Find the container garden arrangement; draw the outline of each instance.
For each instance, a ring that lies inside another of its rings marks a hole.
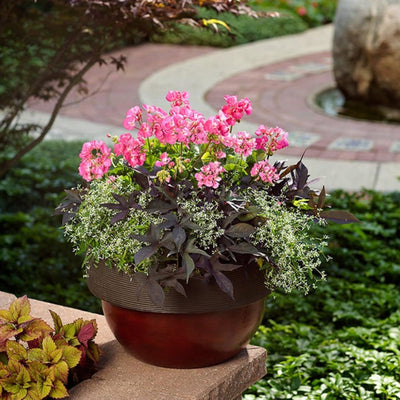
[[[112,138],[113,150],[101,140],[83,144],[79,171],[86,183],[67,191],[67,197],[57,210],[63,217],[65,233],[77,252],[85,254],[84,265],[89,287],[93,294],[101,299],[105,316],[118,341],[132,354],[143,361],[162,366],[181,368],[201,367],[222,362],[236,355],[248,342],[260,323],[264,310],[264,299],[274,289],[308,291],[325,275],[319,268],[326,237],[314,238],[308,233],[312,224],[323,223],[328,217],[345,223],[355,219],[348,212],[324,210],[325,190],[317,192],[309,188],[307,167],[301,162],[287,167],[283,161],[270,162],[270,157],[278,150],[288,146],[288,133],[281,129],[259,126],[254,135],[242,131],[234,132],[234,126],[253,110],[248,98],[238,100],[236,96],[225,96],[226,103],[216,115],[208,118],[190,107],[188,92],[171,91],[165,96],[170,105],[169,110],[147,105],[132,107],[127,113],[123,125],[130,132]]]

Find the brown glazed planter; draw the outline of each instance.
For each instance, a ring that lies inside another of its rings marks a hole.
[[[202,280],[192,279],[185,287],[187,298],[173,290],[167,291],[164,306],[160,307],[153,304],[143,290],[138,298],[138,291],[142,282],[103,265],[96,268],[90,268],[88,272],[88,285],[91,292],[102,300],[103,311],[109,326],[118,341],[127,351],[140,360],[155,365],[173,368],[192,368],[209,366],[223,362],[233,357],[247,345],[260,323],[264,312],[264,300],[268,293],[264,285],[263,275],[257,267],[249,266],[227,273],[234,286],[235,301],[220,290],[214,281],[206,283]]]

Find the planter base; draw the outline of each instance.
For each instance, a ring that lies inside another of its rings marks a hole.
[[[109,326],[119,343],[131,354],[140,360],[154,365],[172,368],[199,368],[217,364],[225,361],[233,357],[248,344],[262,319],[264,308],[264,298],[250,304],[233,309],[223,311],[193,314],[171,314],[134,311],[115,306],[108,302],[102,301],[103,310]]]

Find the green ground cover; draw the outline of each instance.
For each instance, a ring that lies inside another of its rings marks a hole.
[[[254,344],[264,346],[268,352],[268,374],[247,392],[243,399],[249,400],[284,399],[304,400],[309,399],[334,400],[400,399],[400,289],[400,192],[382,193],[366,190],[354,194],[338,191],[331,194],[331,204],[336,208],[347,209],[358,217],[362,223],[350,225],[329,225],[327,230],[330,237],[329,256],[333,258],[324,265],[328,279],[308,296],[275,294],[268,299],[264,321],[253,340]],[[64,188],[71,187],[79,181],[77,170],[80,144],[47,141],[26,156],[0,183],[0,290],[92,311],[99,311],[99,302],[90,295],[81,276],[80,260],[65,241],[60,228],[60,219],[52,214],[63,195]]]
[[[400,192],[384,194],[365,190],[360,193],[350,194],[338,191],[333,194],[332,202],[336,207],[348,209],[360,219],[360,224],[345,226],[331,225],[328,230],[331,238],[329,252],[332,259],[324,266],[329,278],[314,293],[306,297],[291,295],[279,295],[268,300],[264,321],[252,343],[267,347],[268,353],[268,375],[248,391],[244,399],[249,400],[285,399],[302,400],[337,400],[400,399],[400,288]]]

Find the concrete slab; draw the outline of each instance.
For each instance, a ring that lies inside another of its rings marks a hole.
[[[228,362],[207,368],[192,369],[184,370],[155,367],[141,362],[126,353],[117,342],[113,341],[104,346],[106,361],[106,367],[97,373],[89,380],[70,390],[71,400],[79,399],[92,400],[104,399],[133,400],[230,400],[235,398],[257,380],[265,374],[265,350],[254,346],[249,346],[236,357]]]
[[[98,326],[96,341],[101,347],[104,353],[100,361],[99,370],[91,379],[84,381],[69,391],[71,400],[97,400],[101,399],[120,400],[230,400],[238,398],[247,388],[265,375],[266,371],[265,363],[266,357],[266,352],[263,348],[249,345],[233,359],[215,366],[186,370],[157,367],[144,363],[127,354],[115,339],[107,324],[104,316],[84,311],[36,300],[30,298],[31,308],[31,315],[41,318],[53,326],[49,309],[58,313],[64,323],[69,323],[78,318],[91,319],[96,319]],[[0,291],[0,305],[3,309],[16,297]]]
[[[381,191],[400,191],[400,163],[383,163],[379,166],[377,178],[377,182],[374,189]]]
[[[8,309],[9,306],[12,301],[16,299],[17,298],[13,295],[8,293],[2,292],[0,292],[0,308],[3,309]]]

